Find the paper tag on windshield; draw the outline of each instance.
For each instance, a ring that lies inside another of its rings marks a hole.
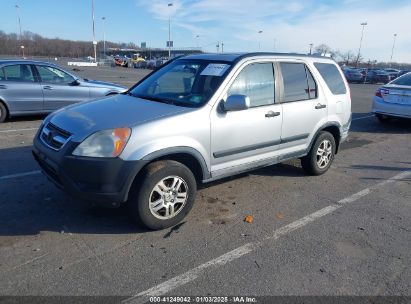
[[[229,65],[225,64],[209,64],[201,73],[200,75],[207,76],[219,76],[223,75],[225,71],[229,68]]]

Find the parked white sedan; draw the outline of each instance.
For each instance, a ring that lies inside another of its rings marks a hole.
[[[400,77],[381,87],[377,90],[373,98],[373,102],[372,111],[381,122],[386,122],[392,117],[408,118],[411,119],[411,72],[406,74],[405,74]]]

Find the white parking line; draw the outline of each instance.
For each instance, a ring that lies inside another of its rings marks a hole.
[[[15,132],[26,131],[38,130],[38,126],[37,128],[30,128],[16,129],[4,130],[0,130],[0,134],[1,133]]]
[[[245,255],[254,251],[268,241],[274,241],[287,234],[321,218],[348,204],[352,203],[369,194],[374,190],[388,184],[402,179],[411,176],[411,169],[400,173],[371,187],[367,188],[326,207],[319,210],[291,223],[274,231],[273,234],[260,241],[248,243],[218,257],[183,273],[160,284],[150,288],[122,301],[122,303],[146,303],[148,296],[161,296],[196,279],[208,269],[211,268],[216,268],[224,265]]]
[[[352,121],[364,119],[372,117],[375,117],[374,113],[373,115],[364,116],[356,118],[353,118]]]
[[[22,173],[14,174],[10,175],[0,176],[0,180],[3,180],[16,178],[28,176],[33,175],[39,174],[42,172],[38,170],[35,171],[31,171]]]

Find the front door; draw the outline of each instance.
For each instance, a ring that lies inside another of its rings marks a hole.
[[[36,68],[40,77],[44,98],[44,110],[49,111],[53,111],[76,102],[85,101],[89,100],[90,98],[89,88],[81,85],[72,85],[75,79],[70,75],[61,70],[54,67],[43,65],[36,65]]]
[[[250,108],[244,110],[224,112],[217,104],[211,112],[211,169],[213,176],[224,175],[229,170],[235,170],[259,161],[273,157],[274,151],[278,149],[280,143],[282,116],[281,104],[275,104],[275,82],[273,64],[272,62],[263,62],[261,63],[251,63],[243,67],[237,74],[234,80],[229,86],[226,97],[233,94],[247,95],[250,99]]]

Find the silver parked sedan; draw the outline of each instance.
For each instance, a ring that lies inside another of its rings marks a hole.
[[[385,85],[378,89],[375,94],[373,101],[372,111],[381,122],[387,122],[390,117],[411,118],[411,72],[406,74],[405,74]]]
[[[47,113],[54,111],[60,108],[77,102],[90,100],[99,97],[124,92],[127,88],[119,85],[92,80],[84,79],[69,72],[65,71],[58,66],[45,62],[22,60],[0,60],[0,124],[8,117],[12,116]]]

